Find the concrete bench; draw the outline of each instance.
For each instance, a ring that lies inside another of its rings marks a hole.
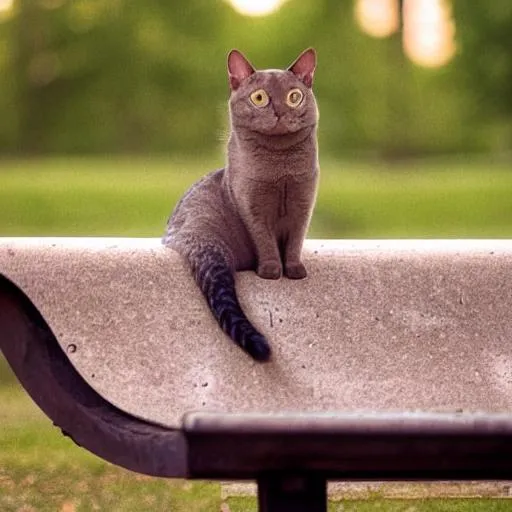
[[[111,462],[148,475],[210,479],[254,479],[258,481],[260,510],[324,510],[327,479],[512,479],[512,241],[307,241],[304,252],[310,276],[302,281],[263,281],[250,272],[236,275],[241,302],[249,317],[273,344],[273,362],[256,364],[229,340],[216,325],[181,258],[154,239],[48,239],[0,238],[0,347],[26,391],[57,426],[82,446]]]

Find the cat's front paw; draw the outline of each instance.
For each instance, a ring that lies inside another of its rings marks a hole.
[[[285,265],[285,274],[287,278],[292,279],[302,279],[307,276],[307,272],[305,267],[302,263],[298,262],[296,263],[290,263]]]
[[[282,274],[282,268],[280,263],[276,261],[266,261],[259,264],[257,271],[258,276],[264,279],[279,279]]]

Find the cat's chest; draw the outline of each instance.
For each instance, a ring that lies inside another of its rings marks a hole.
[[[297,213],[306,208],[307,209],[314,198],[315,182],[313,175],[306,178],[298,179],[293,176],[285,176],[273,183],[258,184],[255,188],[255,194],[253,198],[253,210],[259,210],[261,215],[270,220],[279,221],[294,217]]]
[[[293,207],[293,195],[297,187],[290,179],[283,178],[278,181],[273,183],[254,183],[250,196],[250,209],[256,216],[265,218],[269,220],[277,220],[287,217],[290,213]]]
[[[289,179],[284,179],[282,185],[281,183],[279,187],[277,193],[278,197],[276,203],[276,214],[278,218],[282,218],[287,216],[289,208],[289,199],[290,201],[289,194],[289,189],[293,187],[289,187]]]

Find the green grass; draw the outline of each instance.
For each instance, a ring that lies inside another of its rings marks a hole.
[[[352,167],[348,171],[338,174],[330,166],[326,171],[319,196],[319,204],[314,226],[321,235],[370,238],[395,237],[463,238],[494,237],[512,237],[512,194],[512,173],[509,166],[496,166],[487,168],[482,165],[454,163],[450,166],[439,164],[411,164],[397,170],[373,169],[368,166]]]
[[[508,501],[488,499],[483,500],[465,499],[439,500],[384,500],[377,498],[369,500],[344,500],[337,502],[329,503],[328,512],[374,512],[378,511],[383,512],[506,512],[512,510],[512,505]],[[229,501],[230,512],[251,512],[256,511],[254,501],[249,498],[234,498]]]
[[[457,160],[448,161],[414,162],[391,168],[378,164],[327,161],[322,166],[322,178],[310,237],[373,238],[399,237],[460,238],[512,238],[512,174],[509,163],[495,164]],[[179,197],[199,176],[223,164],[220,156],[195,161],[155,159],[55,159],[0,162],[0,236],[87,235],[110,236],[161,236],[168,215]]]
[[[95,510],[137,512],[142,511],[207,512],[220,510],[220,485],[210,483],[160,479],[136,474],[113,466],[79,448],[61,434],[19,388],[5,385],[0,388],[0,401],[2,405],[0,415],[0,511],[5,512],[15,511],[68,512],[87,512]]]
[[[0,236],[89,235],[110,236],[161,236],[168,214],[181,193],[200,175],[201,163],[117,159],[113,161],[106,159],[53,159],[45,160],[0,162]]]
[[[393,237],[512,237],[512,172],[509,165],[454,160],[405,164],[391,169],[381,165],[327,161],[323,163],[319,196],[310,237],[378,238]],[[61,159],[0,161],[0,236],[33,236],[56,235],[79,236],[161,236],[168,215],[178,198],[199,176],[221,164],[221,158],[187,161],[156,159]],[[4,361],[0,357],[0,512],[147,511],[221,511],[219,484],[156,479],[138,475],[113,466],[77,447],[50,423],[18,386]],[[372,500],[332,502],[328,511],[438,511],[455,512],[512,510],[512,502],[504,500],[385,500],[376,497]],[[227,501],[230,512],[256,511],[255,498],[233,498]]]

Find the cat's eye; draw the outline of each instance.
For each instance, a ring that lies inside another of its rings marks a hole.
[[[304,96],[301,90],[297,88],[294,88],[289,91],[287,95],[286,100],[287,105],[294,108],[298,106],[302,101]]]
[[[263,107],[267,106],[269,102],[269,98],[268,95],[265,90],[261,89],[259,89],[251,93],[250,98],[251,102],[257,107]]]

